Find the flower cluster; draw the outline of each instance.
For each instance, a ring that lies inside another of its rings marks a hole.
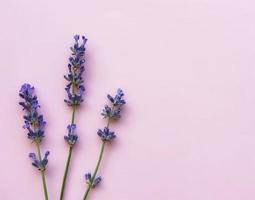
[[[75,35],[74,38],[75,42],[73,47],[70,48],[72,52],[72,54],[70,58],[69,57],[69,62],[68,67],[69,73],[63,77],[70,83],[67,84],[65,89],[67,93],[68,97],[68,99],[63,100],[70,106],[74,106],[79,105],[82,101],[83,103],[83,97],[82,97],[85,90],[85,88],[83,84],[84,80],[83,81],[82,75],[85,69],[84,66],[85,61],[84,57],[85,51],[85,45],[87,40],[83,35],[82,38],[82,42],[83,43],[79,44],[79,39],[80,39],[79,35]]]
[[[44,128],[46,123],[43,118],[43,115],[39,114],[37,110],[40,106],[39,107],[38,101],[36,95],[34,95],[34,87],[33,87],[29,84],[23,84],[19,92],[20,97],[25,100],[21,102],[18,103],[24,108],[22,109],[26,111],[26,113],[24,116],[24,124],[23,128],[27,129],[28,131],[27,135],[29,136],[27,137],[33,141],[40,142],[44,136]]]
[[[116,137],[115,133],[110,131],[108,127],[105,127],[103,130],[99,129],[97,133],[100,138],[104,141],[109,141],[115,138]]]
[[[124,94],[122,90],[121,89],[117,89],[117,93],[114,98],[112,96],[108,94],[107,97],[110,101],[112,105],[111,106],[105,105],[105,106],[101,114],[105,117],[103,118],[108,118],[108,120],[113,119],[118,119],[121,117],[120,112],[121,114],[122,106],[127,103],[125,101],[123,98]],[[115,138],[116,136],[114,132],[110,131],[108,126],[103,129],[104,130],[99,129],[97,133],[100,138],[104,141],[109,141]]]
[[[78,138],[78,137],[75,133],[76,126],[75,124],[71,124],[67,126],[68,131],[68,135],[66,136],[64,136],[64,138],[69,145],[72,146],[75,144]]]
[[[39,158],[39,161],[36,157],[35,153],[30,153],[29,156],[30,157],[32,161],[32,165],[38,169],[38,170],[43,171],[44,171],[46,166],[48,162],[48,156],[50,153],[48,150],[45,154],[44,158],[41,160]]]
[[[106,104],[101,114],[102,115],[105,117],[103,118],[118,119],[122,116],[120,115],[122,107],[126,102],[123,98],[124,94],[122,90],[120,89],[118,89],[116,94],[115,97],[112,97],[112,96],[108,94],[107,97],[110,101],[112,105],[111,107],[107,105]]]
[[[22,106],[26,113],[24,116],[24,123],[23,128],[27,129],[28,131],[27,136],[28,134],[28,138],[37,143],[38,146],[40,142],[41,142],[44,136],[44,128],[46,124],[46,123],[43,118],[43,115],[39,114],[37,109],[40,107],[38,102],[37,97],[34,93],[34,87],[29,84],[23,84],[19,92],[19,96],[25,101],[18,102]],[[41,161],[41,155],[39,155],[39,159],[37,159],[35,153],[30,153],[29,156],[32,160],[32,165],[39,169],[39,170],[44,171],[45,169],[46,164],[48,163],[48,158],[49,152],[48,150],[45,154],[44,158]]]
[[[102,180],[101,176],[98,176],[98,177],[94,179],[94,182],[92,179],[91,173],[86,173],[85,175],[85,179],[87,183],[87,184],[92,186],[92,188],[95,188],[98,184],[99,186],[99,184]]]

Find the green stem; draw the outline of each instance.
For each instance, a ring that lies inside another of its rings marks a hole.
[[[86,200],[90,191],[92,187],[92,185],[96,176],[98,170],[102,159],[105,146],[106,141],[103,141],[102,144],[100,153],[98,161],[95,169],[91,180],[91,184],[88,185],[87,189],[84,194],[83,200]],[[110,122],[110,117],[108,117],[107,122],[107,128],[109,128]],[[114,109],[114,106],[111,108]]]
[[[45,200],[48,200],[48,195],[46,182],[45,175],[45,171],[43,170],[41,170],[41,175],[43,184],[43,188],[44,192]],[[37,151],[38,153],[39,161],[43,160],[42,159],[40,148],[39,144],[40,143],[36,142]]]
[[[76,105],[73,106],[72,116],[71,123],[74,123],[75,115],[76,109]]]
[[[72,145],[71,147],[70,145],[69,150],[67,161],[66,163],[64,175],[61,189],[61,193],[60,200],[62,200],[64,196],[65,185],[68,172],[71,158],[72,152]]]
[[[41,171],[41,174],[43,182],[43,186],[44,190],[45,200],[48,200],[48,195],[46,183],[45,175],[44,171]]]
[[[83,200],[86,200],[90,191],[92,187],[92,185],[96,177],[100,164],[102,160],[104,149],[105,145],[105,141],[103,141],[102,144],[100,153],[98,161],[95,169],[91,180],[91,184],[89,184],[83,198]]]
[[[60,200],[63,200],[64,196],[65,187],[66,183],[67,176],[69,169],[71,159],[72,153],[72,148],[73,150],[72,146],[69,146],[69,150],[68,157],[66,162],[64,174],[61,188]],[[74,104],[73,109],[71,123],[74,123],[75,115],[76,107]]]

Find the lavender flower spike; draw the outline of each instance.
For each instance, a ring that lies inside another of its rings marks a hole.
[[[23,84],[19,92],[19,96],[24,100],[18,103],[23,107],[23,111],[24,109],[25,111],[23,128],[28,130],[27,135],[30,140],[37,142],[41,142],[44,136],[44,128],[46,123],[43,118],[43,115],[39,114],[37,110],[40,107],[38,103],[37,97],[34,93],[34,87],[33,87],[29,84]]]
[[[102,142],[101,150],[99,156],[98,161],[92,177],[90,173],[86,173],[85,177],[87,184],[88,185],[83,197],[83,200],[87,200],[89,192],[94,188],[100,183],[102,179],[101,176],[97,177],[97,173],[102,160],[103,155],[105,146],[106,143],[112,140],[116,137],[115,133],[109,129],[110,121],[119,119],[121,116],[122,107],[126,104],[125,100],[123,99],[124,95],[123,91],[121,89],[117,89],[117,93],[114,97],[108,94],[107,97],[111,104],[110,106],[108,105],[105,106],[101,114],[106,118],[107,118],[107,125],[103,130],[99,129],[97,132],[98,136],[101,138]]]
[[[84,81],[82,75],[85,70],[84,65],[85,61],[84,57],[85,51],[85,45],[87,41],[87,40],[83,35],[82,38],[82,42],[83,43],[79,44],[80,35],[75,35],[74,38],[75,42],[73,46],[73,47],[70,48],[72,52],[71,56],[69,59],[68,70],[68,74],[63,77],[68,81],[68,83],[65,88],[68,97],[69,98],[64,100],[67,104],[67,105],[72,107],[73,111],[71,123],[68,127],[68,135],[63,137],[69,145],[72,146],[77,142],[78,137],[74,132],[76,125],[74,124],[74,120],[76,108],[79,105],[83,102],[83,94],[85,90],[84,83],[83,85]]]
[[[119,119],[121,117],[120,112],[121,114],[122,106],[127,103],[125,101],[123,98],[124,94],[122,90],[120,89],[118,89],[116,94],[115,97],[112,97],[112,96],[108,94],[107,97],[110,101],[111,102],[111,106],[105,105],[105,106],[101,114],[102,116],[103,114],[104,118],[113,119]]]
[[[70,48],[72,52],[72,54],[70,58],[69,59],[68,70],[68,74],[63,77],[68,81],[68,83],[65,89],[67,93],[68,97],[68,99],[63,100],[70,106],[79,105],[82,101],[83,103],[83,94],[85,90],[85,88],[83,84],[84,80],[83,81],[82,75],[85,69],[84,67],[85,59],[83,58],[85,53],[85,45],[87,41],[87,40],[83,35],[81,44],[79,44],[79,35],[75,35],[74,37],[75,41],[74,46]]]
[[[108,127],[105,127],[103,130],[99,129],[97,133],[100,138],[104,141],[109,141],[113,140],[116,136],[115,133],[110,131]]]
[[[45,200],[48,200],[48,195],[45,177],[45,172],[46,166],[48,162],[49,151],[46,152],[44,158],[42,159],[40,147],[40,144],[42,140],[45,136],[44,134],[44,130],[46,123],[43,118],[43,115],[39,114],[38,109],[40,107],[38,102],[37,97],[34,93],[34,87],[29,84],[23,84],[19,92],[19,96],[21,97],[23,101],[19,102],[25,112],[24,119],[24,123],[23,128],[27,130],[27,135],[28,139],[32,140],[36,145],[37,151],[37,155],[34,153],[30,153],[29,156],[30,157],[32,161],[32,165],[41,171],[44,192]]]
[[[44,158],[41,160],[39,158],[39,161],[36,157],[36,154],[34,153],[30,153],[29,156],[33,162],[32,161],[32,165],[38,169],[38,170],[43,171],[44,171],[46,166],[48,162],[48,156],[50,153],[48,150],[45,154]]]
[[[67,126],[68,131],[68,135],[66,136],[64,136],[64,138],[69,145],[72,146],[75,144],[78,138],[77,134],[75,134],[76,125],[75,124],[71,124]]]

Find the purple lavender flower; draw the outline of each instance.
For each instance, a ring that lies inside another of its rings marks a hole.
[[[78,137],[75,133],[76,126],[75,124],[71,124],[67,126],[68,131],[68,135],[66,136],[64,136],[64,138],[69,145],[72,146],[75,144],[78,138]]]
[[[104,118],[108,118],[108,122],[112,119],[118,119],[122,116],[120,115],[122,108],[122,106],[126,104],[125,100],[123,99],[124,95],[123,91],[121,89],[119,89],[118,88],[117,93],[114,98],[112,96],[108,94],[107,97],[110,101],[112,105],[111,106],[105,105],[105,106],[101,114],[102,116],[103,114]],[[115,138],[116,137],[115,133],[110,131],[108,126],[103,129],[104,130],[99,129],[97,133],[100,138],[104,141],[109,141]]]
[[[24,101],[18,103],[23,107],[23,110],[25,110],[25,115],[23,116],[24,120],[24,123],[23,128],[28,130],[27,136],[30,139],[38,145],[42,140],[44,137],[44,128],[46,124],[46,123],[43,118],[43,115],[39,114],[37,109],[40,107],[38,103],[37,97],[34,93],[34,87],[29,84],[23,84],[19,92],[19,95]],[[35,154],[30,152],[29,157],[33,160],[32,164],[41,170],[45,167],[48,161],[47,156],[48,158],[49,152],[50,151],[47,151],[43,160],[37,160]]]
[[[75,35],[74,37],[75,41],[74,46],[70,48],[72,52],[72,56],[69,58],[69,62],[68,67],[69,73],[63,77],[68,81],[68,83],[65,89],[67,93],[68,97],[68,99],[63,100],[70,106],[74,106],[79,105],[82,101],[83,103],[83,94],[85,90],[85,88],[83,84],[84,80],[83,81],[82,75],[85,69],[84,67],[85,59],[83,58],[85,53],[85,45],[87,40],[83,35],[82,38],[82,42],[83,43],[79,44],[79,39],[80,39],[79,35]]]
[[[87,184],[91,184],[92,180],[92,178],[91,173],[86,173],[85,175],[85,179],[87,183]]]
[[[101,176],[100,176],[96,178],[94,178],[94,181],[92,180],[93,178],[91,174],[92,173],[86,173],[85,175],[85,179],[88,185],[91,185],[92,188],[95,188],[98,184],[99,186],[99,184],[102,180]]]
[[[99,184],[102,180],[101,176],[100,176],[96,178],[95,179],[92,185],[92,188],[94,188],[99,185]]]
[[[36,154],[34,153],[30,153],[29,156],[30,157],[32,161],[32,165],[38,169],[38,170],[43,171],[44,171],[46,166],[48,162],[48,157],[50,153],[48,150],[45,154],[44,158],[41,160],[39,158],[39,161],[36,157]]]
[[[33,87],[29,84],[23,84],[19,92],[19,96],[24,99],[24,102],[19,102],[19,104],[24,108],[22,109],[28,111],[32,110],[36,110],[39,106],[40,107],[38,103],[37,98],[33,93],[34,93],[34,87]]]
[[[120,114],[121,110],[120,107],[116,107],[112,108],[107,105],[105,105],[104,109],[102,111],[101,115],[105,116],[103,117],[105,118],[118,119],[122,116]]]
[[[18,103],[24,108],[22,109],[26,111],[26,113],[24,116],[24,123],[23,128],[27,129],[28,133],[27,134],[29,139],[33,140],[31,141],[41,142],[44,136],[44,128],[46,123],[43,118],[43,115],[39,114],[37,110],[40,106],[39,107],[38,101],[36,95],[34,95],[34,87],[33,87],[29,84],[23,84],[19,92],[19,95],[24,101]]]
[[[28,130],[27,136],[30,139],[36,144],[37,150],[38,160],[35,153],[30,153],[29,156],[32,160],[32,165],[38,169],[41,173],[42,179],[45,198],[47,200],[48,200],[48,196],[46,180],[45,175],[45,169],[48,162],[49,151],[46,152],[43,159],[42,158],[41,156],[40,143],[44,137],[44,128],[46,124],[46,123],[43,118],[43,115],[39,114],[37,109],[40,107],[38,102],[37,97],[34,93],[34,87],[29,84],[23,84],[19,92],[19,96],[24,100],[20,102],[19,103],[25,112],[24,119],[24,123],[23,128]]]
[[[126,104],[125,100],[123,98],[124,94],[122,90],[120,89],[118,89],[116,94],[115,97],[112,97],[112,96],[108,94],[107,97],[110,101],[112,104],[112,106],[105,105],[105,106],[101,114],[102,115],[105,117],[103,118],[118,119],[122,116],[120,115],[123,104]]]
[[[114,98],[113,96],[112,98],[112,96],[108,94],[107,97],[111,102],[113,105],[114,106],[121,106],[125,104],[126,103],[125,100],[122,99],[122,98],[124,95],[123,91],[120,89],[119,90],[118,88],[117,93]]]
[[[105,127],[103,130],[99,129],[97,133],[100,138],[104,141],[109,141],[113,140],[116,136],[115,133],[110,131],[108,127]]]

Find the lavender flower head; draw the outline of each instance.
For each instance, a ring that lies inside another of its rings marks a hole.
[[[77,134],[75,134],[76,125],[75,124],[71,124],[67,126],[68,131],[68,135],[66,136],[64,136],[64,138],[69,145],[72,146],[75,144],[78,138]]]
[[[92,179],[91,173],[86,173],[85,175],[85,179],[87,183],[87,184],[92,186],[92,188],[94,188],[99,185],[99,184],[102,180],[102,178],[103,177],[99,176],[98,177],[94,179],[94,182]]]
[[[107,97],[111,103],[111,107],[107,105],[106,104],[101,114],[102,116],[103,114],[104,118],[108,118],[108,120],[114,119],[115,120],[119,119],[121,117],[120,113],[121,115],[122,106],[126,104],[125,100],[123,98],[124,94],[122,90],[118,88],[117,93],[113,98],[112,96],[108,94]],[[117,137],[116,136],[114,132],[110,131],[108,126],[103,129],[104,130],[99,129],[97,133],[100,138],[104,141],[110,141]]]
[[[125,100],[123,98],[124,94],[122,90],[118,88],[117,93],[114,98],[112,96],[108,94],[107,97],[111,103],[111,106],[105,105],[105,106],[101,114],[102,115],[105,117],[103,118],[118,119],[122,116],[120,114],[123,105],[126,104]]]
[[[46,123],[43,118],[43,115],[39,114],[37,110],[40,107],[38,103],[37,97],[34,93],[34,87],[33,87],[29,84],[23,84],[19,92],[19,96],[24,100],[18,103],[23,107],[23,110],[25,110],[23,129],[27,129],[28,133],[27,134],[29,139],[36,142],[41,142],[44,136],[44,128]]]
[[[85,61],[84,57],[85,51],[85,46],[87,39],[83,36],[81,37],[82,41],[83,42],[79,43],[80,36],[75,34],[74,38],[75,42],[73,47],[70,48],[72,52],[72,54],[70,58],[69,59],[68,70],[68,74],[63,77],[68,81],[68,83],[65,89],[67,93],[68,97],[68,99],[63,100],[70,106],[76,106],[83,102],[83,97],[82,97],[85,90],[85,88],[83,84],[84,82],[82,75],[85,69],[84,66]]]
[[[48,150],[45,154],[44,158],[41,160],[37,159],[35,153],[30,153],[29,156],[30,157],[32,161],[32,165],[38,169],[38,170],[43,171],[44,171],[46,166],[48,162],[48,156],[50,153]]]
[[[97,133],[100,138],[104,141],[108,141],[113,140],[116,136],[114,132],[110,131],[108,127],[105,127],[103,130],[99,129]]]
[[[19,92],[19,96],[24,100],[20,102],[19,103],[25,112],[24,119],[24,124],[22,128],[27,129],[28,133],[27,134],[29,139],[33,140],[32,141],[37,143],[38,146],[44,137],[44,128],[46,123],[43,118],[43,115],[39,114],[37,109],[40,107],[38,102],[37,97],[34,93],[34,87],[29,84],[23,84]],[[37,159],[35,153],[30,153],[29,156],[32,160],[32,165],[38,169],[39,170],[44,171],[46,166],[48,162],[48,158],[47,158],[50,152],[48,151],[47,151],[43,159]]]

